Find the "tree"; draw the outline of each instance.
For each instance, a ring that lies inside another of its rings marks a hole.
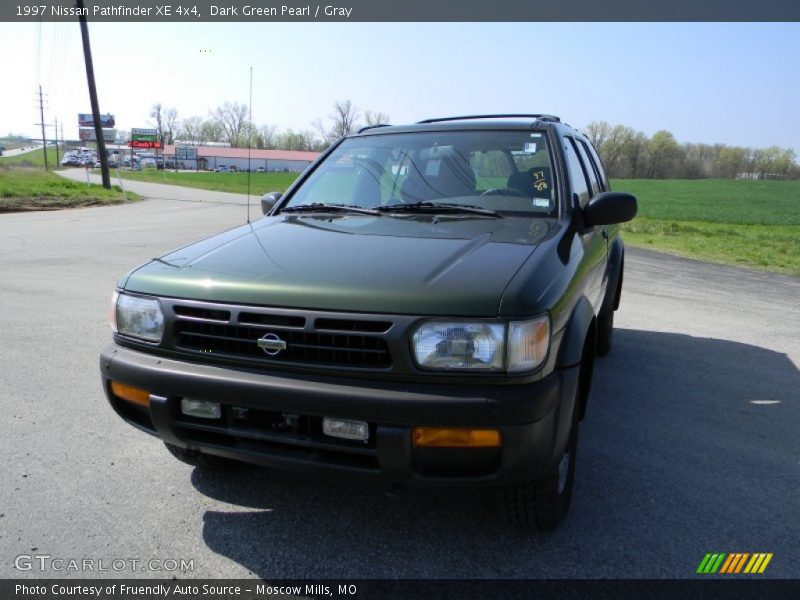
[[[376,126],[389,124],[391,118],[387,114],[380,112],[373,112],[368,109],[365,113],[365,118],[367,126]]]
[[[172,107],[164,109],[163,114],[163,126],[164,140],[161,144],[173,144],[178,135],[178,113],[176,109]]]
[[[357,109],[348,98],[346,101],[338,101],[333,104],[333,111],[328,116],[331,123],[327,128],[320,119],[316,119],[312,124],[328,145],[334,142],[340,138],[352,132],[356,129],[356,122],[360,115]]]
[[[722,147],[719,152],[714,163],[713,174],[718,177],[734,179],[745,171],[746,155],[746,149],[739,147]]]
[[[277,142],[278,130],[276,126],[272,125],[262,125],[258,130],[256,138],[256,147],[262,149],[273,149],[277,148]]]
[[[223,105],[211,111],[210,115],[211,119],[220,129],[222,133],[222,138],[232,147],[239,147],[247,142],[248,122],[248,108],[246,104],[225,102]]]
[[[194,145],[202,145],[205,141],[204,121],[202,117],[198,116],[193,116],[182,120],[181,126],[181,140]]]
[[[599,149],[612,132],[611,126],[607,122],[603,121],[597,122],[596,121],[589,124],[586,129],[586,134],[595,148]]]
[[[152,120],[149,122],[152,127],[156,129],[158,140],[160,141],[162,148],[167,144],[172,144],[177,136],[177,132],[178,114],[176,109],[171,107],[164,107],[161,102],[157,102],[151,106],[149,115]]]
[[[681,155],[681,149],[671,132],[662,130],[655,133],[646,145],[646,152],[649,162],[649,176],[652,178],[665,178],[671,174],[676,160]]]
[[[212,119],[207,119],[202,122],[202,134],[204,142],[223,142],[225,134],[219,123]]]

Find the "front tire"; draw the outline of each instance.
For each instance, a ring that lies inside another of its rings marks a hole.
[[[223,470],[235,468],[241,464],[236,461],[222,457],[202,453],[199,451],[180,447],[165,442],[166,448],[175,458],[184,463],[199,468],[209,470]]]
[[[614,316],[614,309],[609,309],[600,313],[597,319],[597,342],[596,353],[600,356],[606,356],[611,351],[613,338]]]
[[[545,532],[554,530],[566,515],[570,506],[574,482],[578,435],[578,422],[574,420],[565,452],[559,463],[544,476],[527,483],[508,487],[501,490],[501,511],[510,525],[516,529],[527,531],[538,531]]]

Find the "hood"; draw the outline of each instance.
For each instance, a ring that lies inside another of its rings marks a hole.
[[[260,220],[166,254],[132,272],[123,286],[126,290],[149,294],[219,302],[327,310],[406,314],[468,316],[495,316],[505,287],[539,243],[553,228],[553,220],[509,217],[496,219],[449,216],[408,215],[400,217],[293,215],[280,215]]]

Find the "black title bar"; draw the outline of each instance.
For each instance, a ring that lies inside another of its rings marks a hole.
[[[724,21],[731,22],[800,21],[800,0],[565,0],[337,0],[330,2],[315,3],[308,1],[235,0],[227,2],[220,0],[86,0],[85,7],[87,20],[101,22],[158,22],[181,23],[206,22],[545,22],[593,22]],[[0,21],[18,22],[67,21],[76,19],[78,15],[74,0],[3,0],[0,4]]]

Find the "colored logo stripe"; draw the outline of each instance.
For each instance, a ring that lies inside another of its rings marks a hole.
[[[723,553],[707,553],[697,570],[697,573],[701,573],[705,574],[716,573],[727,554]]]
[[[744,573],[763,573],[773,556],[773,553],[755,553],[745,568]]]
[[[734,574],[743,573],[750,574],[763,573],[773,556],[773,553],[725,553],[706,553],[696,571],[699,574]]]

